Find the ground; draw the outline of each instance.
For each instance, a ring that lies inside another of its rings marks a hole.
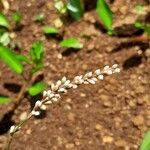
[[[58,14],[53,6],[53,1],[49,0],[30,1],[26,0],[10,0],[10,10],[6,14],[9,16],[14,10],[20,10],[23,15],[23,27],[19,30],[11,31],[15,34],[15,38],[21,45],[21,53],[27,54],[33,42],[37,40],[42,40],[45,46],[44,63],[44,80],[49,84],[56,81],[64,76],[70,79],[77,75],[84,74],[89,71],[94,71],[95,69],[102,68],[106,65],[112,65],[117,62],[122,69],[120,73],[105,78],[105,80],[97,83],[96,85],[84,85],[74,90],[70,90],[67,94],[63,95],[61,101],[56,105],[49,108],[43,117],[39,118],[33,118],[22,127],[21,131],[16,134],[12,142],[12,150],[68,150],[66,149],[75,150],[138,150],[143,136],[150,126],[150,52],[149,41],[142,41],[134,42],[133,38],[140,35],[123,30],[120,36],[109,36],[102,30],[96,13],[94,7],[86,11],[83,18],[79,21],[67,21],[61,29],[61,37],[47,37],[43,34],[42,29],[43,25],[53,25],[54,20],[58,18]],[[141,4],[148,6],[148,2],[141,0],[134,1],[130,0],[116,0],[109,3],[115,15],[115,25],[118,26],[125,24],[132,24],[136,16],[133,11],[136,5]],[[10,96],[15,98],[20,90],[10,91],[6,85],[11,83],[15,86],[21,86],[22,82],[21,78],[8,69],[4,63],[0,60],[0,94]],[[20,105],[17,109],[12,117],[12,121],[1,126],[0,145],[0,149],[4,146],[7,136],[5,129],[11,123],[18,122],[20,118],[31,110],[30,106],[29,97],[25,95]],[[77,37],[84,45],[83,49],[75,51],[63,49],[58,44],[62,37],[64,38],[71,37]],[[43,23],[37,23],[33,21],[33,16],[41,12],[45,13],[45,19]],[[11,104],[0,106],[0,118],[2,119],[5,113],[9,111]],[[92,4],[89,1],[87,6]]]

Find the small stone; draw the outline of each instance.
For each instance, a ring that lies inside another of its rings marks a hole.
[[[113,51],[112,47],[107,47],[106,50],[108,53],[112,52]]]
[[[31,129],[28,129],[26,132],[26,134],[30,135],[31,133]]]
[[[93,44],[89,44],[87,48],[89,50],[87,51],[92,51],[94,49],[95,45]]]
[[[86,97],[86,94],[84,93],[80,93],[81,98],[82,97]]]
[[[100,98],[101,100],[105,101],[109,101],[109,96],[102,94],[101,93]]]
[[[104,143],[108,143],[111,144],[114,140],[114,138],[110,136],[105,136],[103,137],[102,138],[102,139]]]
[[[63,23],[60,18],[58,18],[54,20],[54,24],[56,28],[61,28],[63,25]]]
[[[127,143],[125,140],[121,139],[116,141],[115,140],[115,145],[118,147],[124,147],[128,144]]]
[[[15,32],[11,32],[10,34],[10,38],[14,39],[15,37],[16,39],[16,35],[17,36]]]
[[[148,57],[150,57],[150,49],[147,49],[145,52],[145,56]]]
[[[102,126],[100,124],[96,124],[95,127],[95,129],[99,131],[102,130]]]
[[[74,122],[76,117],[76,114],[72,112],[69,112],[68,116],[67,116],[69,121],[70,121]]]
[[[27,112],[22,112],[20,116],[19,117],[19,118],[21,121],[26,119],[27,117]]]
[[[106,107],[111,107],[112,105],[110,101],[106,101],[102,104]]]
[[[143,116],[139,115],[140,116],[136,116],[136,117],[132,119],[133,124],[136,126],[140,126],[144,124],[144,120]]]
[[[65,145],[66,149],[70,149],[74,148],[75,144],[74,146],[74,143],[69,143]]]
[[[71,106],[67,104],[65,106],[64,104],[64,109],[67,110],[71,110]]]

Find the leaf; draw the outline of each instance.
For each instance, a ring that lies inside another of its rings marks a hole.
[[[8,21],[6,17],[3,13],[0,12],[0,26],[2,26],[8,29],[9,29],[10,26],[9,25]]]
[[[2,96],[0,96],[0,104],[6,104],[11,102],[12,100],[10,98]]]
[[[21,63],[17,58],[15,53],[8,48],[4,47],[5,46],[0,45],[0,58],[14,71],[19,74],[21,74],[23,71],[23,67]]]
[[[16,24],[20,24],[22,18],[22,14],[18,11],[17,11],[13,13],[12,18],[14,20]]]
[[[29,94],[32,96],[38,95],[39,94],[44,90],[46,86],[44,82],[40,81],[42,82],[39,82],[31,86],[28,90]]]
[[[74,48],[79,49],[83,48],[83,44],[81,43],[80,42],[78,39],[72,38],[67,38],[69,39],[64,39],[64,40],[60,42],[60,46],[62,47],[69,48]]]
[[[55,34],[59,33],[58,29],[54,28],[55,27],[46,26],[44,27],[43,28],[43,32],[46,34]]]
[[[16,56],[19,61],[21,62],[25,62],[29,64],[32,64],[32,61],[27,57],[23,55],[19,54],[16,55]]]
[[[4,32],[0,37],[0,43],[1,43],[5,46],[6,46],[10,43],[10,39],[9,34],[8,32]]]
[[[105,1],[106,0],[98,0],[97,3],[96,9],[100,19],[107,30],[112,31],[113,30],[112,26],[113,22],[113,14],[111,10]]]
[[[42,42],[38,41],[34,43],[33,43],[32,47],[30,51],[30,54],[34,63],[39,63],[37,62],[42,61],[44,51],[44,47]]]
[[[31,74],[32,74],[38,71],[43,68],[43,63],[38,63],[37,65],[36,63],[36,67],[35,65],[31,70]]]
[[[83,6],[83,4],[81,0],[69,0],[68,5],[67,3],[67,8],[70,14],[75,20],[79,20],[83,15],[84,11]]]
[[[150,130],[149,130],[144,137],[144,138],[140,147],[140,150],[150,150]]]

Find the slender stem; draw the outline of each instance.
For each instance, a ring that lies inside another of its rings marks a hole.
[[[33,115],[32,114],[31,112],[26,119],[22,121],[17,125],[15,127],[14,131],[7,136],[9,136],[7,140],[6,146],[5,146],[4,150],[10,150],[10,146],[12,142],[14,135],[21,127],[22,125],[26,123],[29,119],[31,119]]]

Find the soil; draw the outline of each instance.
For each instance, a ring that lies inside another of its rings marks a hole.
[[[44,63],[44,79],[49,85],[64,76],[70,79],[77,75],[84,74],[89,71],[93,71],[98,68],[102,68],[106,65],[111,65],[117,62],[122,68],[121,73],[104,78],[105,80],[94,85],[87,85],[81,86],[77,89],[71,90],[63,96],[59,104],[50,107],[41,117],[29,120],[15,136],[12,142],[11,149],[14,150],[90,150],[138,150],[143,137],[145,133],[150,127],[150,46],[149,40],[145,41],[141,40],[135,41],[133,39],[140,36],[143,33],[131,30],[131,32],[128,27],[123,29],[120,27],[132,24],[137,16],[133,10],[138,4],[142,4],[146,6],[150,6],[148,1],[140,0],[122,0],[108,1],[115,15],[115,26],[121,28],[120,36],[108,36],[101,26],[95,10],[95,6],[91,6],[92,1],[87,1],[87,8],[83,18],[79,21],[67,21],[61,29],[61,37],[47,37],[43,34],[42,29],[43,25],[48,25],[53,26],[55,21],[59,16],[55,9],[51,0],[34,0],[30,1],[26,0],[9,0],[10,7],[6,15],[9,16],[16,10],[21,11],[23,15],[22,26],[19,30],[13,30],[12,32],[15,36],[15,40],[19,42],[21,46],[21,51],[16,51],[27,55],[32,43],[37,40],[42,40],[45,46]],[[30,112],[31,108],[31,102],[29,96],[25,95],[21,103],[12,116],[8,113],[12,104],[0,105],[0,149],[2,149],[7,138],[7,131],[12,124],[19,122],[20,118]],[[15,99],[23,83],[22,78],[14,73],[0,60],[0,95],[6,95]],[[69,37],[77,37],[84,44],[84,48],[80,50],[73,50],[60,48],[59,41],[63,38]],[[41,12],[45,14],[45,18],[42,24],[33,21],[33,17]],[[5,121],[3,117],[7,114]],[[11,120],[7,118],[11,116]],[[34,101],[38,100],[35,97]]]

